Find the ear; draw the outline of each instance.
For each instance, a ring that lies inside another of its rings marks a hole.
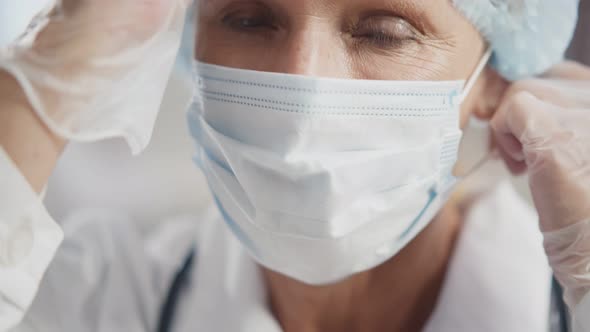
[[[481,77],[480,84],[481,82],[479,96],[473,105],[473,115],[481,120],[488,121],[493,117],[505,93],[510,86],[510,82],[507,81],[502,77],[492,68],[488,66]]]
[[[470,117],[474,116],[481,120],[487,121],[491,119],[495,113],[499,105],[504,94],[510,85],[509,82],[502,78],[495,70],[488,66],[482,73],[471,92],[467,97],[462,106],[461,113],[461,127],[464,128],[467,124]]]

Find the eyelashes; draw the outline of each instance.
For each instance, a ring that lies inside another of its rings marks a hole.
[[[354,40],[363,43],[367,43],[375,47],[386,49],[398,48],[403,47],[407,42],[417,41],[417,34],[410,24],[402,18],[394,16],[378,15],[365,18],[356,24],[352,26],[350,34]]]
[[[276,16],[271,9],[259,3],[253,3],[251,4],[236,4],[235,8],[223,15],[221,20],[222,24],[234,32],[245,34],[255,34],[275,32],[279,30],[279,24]]]
[[[277,32],[278,28],[272,19],[266,15],[254,14],[234,13],[226,16],[222,19],[223,24],[235,31],[240,32],[248,33],[257,30],[263,30],[265,29]]]

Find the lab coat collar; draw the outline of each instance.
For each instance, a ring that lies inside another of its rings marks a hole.
[[[508,183],[499,186],[480,201],[472,208],[458,242],[437,306],[425,328],[424,332],[491,331],[513,332],[530,331],[548,331],[550,292],[550,273],[542,247],[541,236],[537,229],[535,214],[518,196]],[[191,289],[181,303],[178,322],[174,331],[282,332],[281,328],[269,310],[262,277],[257,266],[215,213],[199,230],[197,265],[192,276]]]
[[[423,332],[451,332],[462,331],[497,332],[548,331],[551,293],[551,274],[542,245],[542,236],[538,229],[536,214],[517,194],[508,182],[501,184],[472,208],[456,247],[437,306]]]

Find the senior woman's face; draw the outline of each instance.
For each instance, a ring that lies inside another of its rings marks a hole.
[[[485,45],[477,30],[455,9],[450,0],[201,0],[199,6],[198,31],[196,47],[196,58],[203,62],[244,69],[339,78],[391,80],[444,80],[467,79],[481,58]]]

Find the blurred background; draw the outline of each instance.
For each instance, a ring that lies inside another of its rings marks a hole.
[[[590,66],[590,0],[581,0],[580,9],[580,18],[577,29],[576,35],[568,53],[568,56],[572,59],[582,62]]]
[[[193,147],[184,119],[186,108],[191,99],[190,76],[190,58],[192,43],[190,33],[185,33],[183,50],[169,84],[151,143],[147,151],[137,157],[132,157],[125,143],[121,140],[111,140],[93,144],[69,144],[50,181],[45,203],[53,217],[59,221],[66,220],[68,215],[74,211],[87,208],[101,208],[117,210],[148,227],[159,221],[173,216],[189,214],[194,215],[207,208],[211,203],[205,180],[192,161]],[[0,50],[7,41],[14,39],[30,19],[30,13],[25,6],[30,5],[44,5],[53,0],[36,0],[24,1],[0,0]],[[467,131],[461,153],[462,167],[467,169],[484,158],[488,144],[488,129],[483,123],[473,123]],[[581,0],[581,17],[576,37],[568,53],[569,57],[590,65],[590,0]],[[487,164],[481,171],[487,176],[479,185],[484,186],[491,179],[507,176],[507,172],[500,162]],[[526,178],[513,179],[518,190],[527,198]],[[471,180],[477,184],[478,179],[475,175]]]

